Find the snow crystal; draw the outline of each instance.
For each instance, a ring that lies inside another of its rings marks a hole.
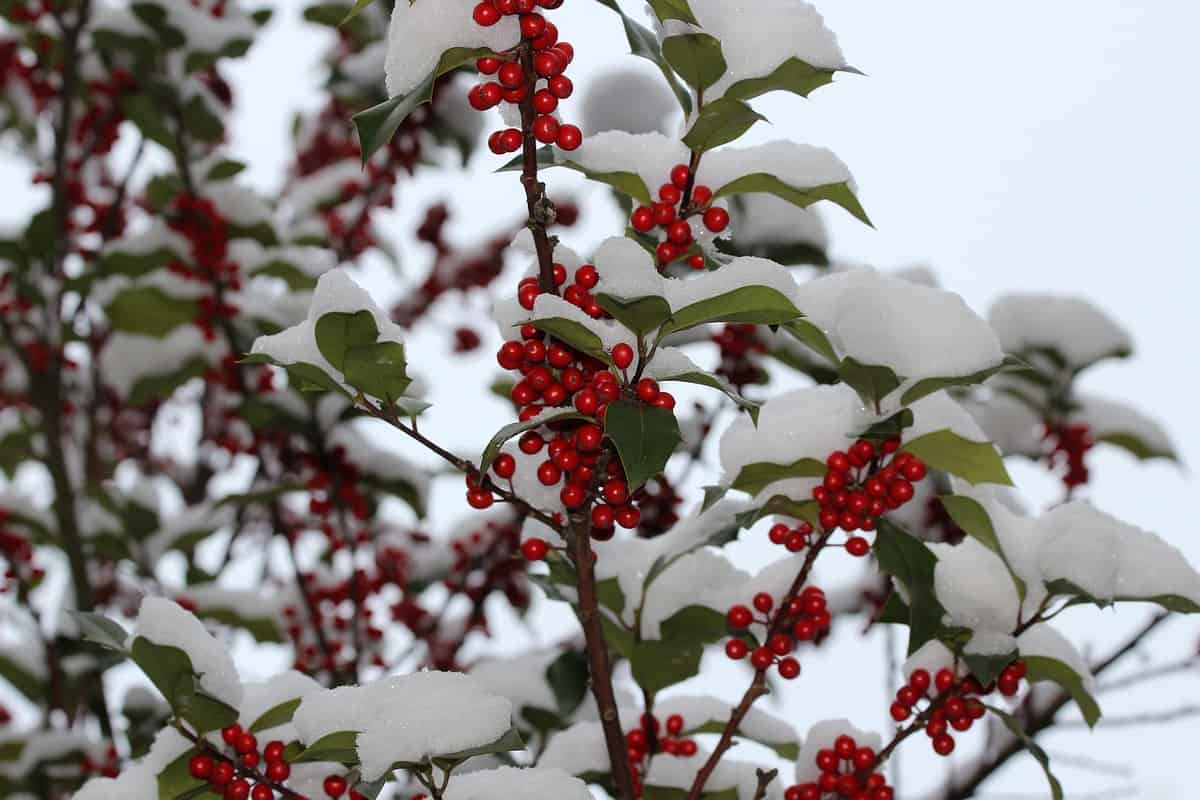
[[[720,443],[720,456],[726,483],[731,483],[746,465],[762,462],[786,465],[807,457],[823,461],[831,452],[847,447],[866,426],[868,418],[856,393],[846,384],[799,389],[770,399],[760,410],[757,425],[746,415],[740,415],[723,434]],[[821,478],[791,478],[771,483],[756,495],[765,498],[776,494],[805,499]]]
[[[444,794],[446,800],[493,800],[501,797],[525,800],[588,800],[591,796],[585,783],[560,769],[502,767],[495,769],[458,775],[452,778]]]
[[[405,95],[417,88],[437,67],[444,53],[455,48],[488,48],[494,51],[503,51],[515,46],[520,38],[519,27],[515,16],[504,17],[499,24],[484,28],[475,23],[471,16],[477,0],[440,0],[429,2],[424,1],[415,3],[399,2],[394,5],[387,36],[386,83],[389,96]]]
[[[342,376],[324,357],[316,342],[316,324],[324,314],[336,312],[355,313],[365,310],[371,314],[379,332],[377,342],[402,342],[403,330],[397,325],[374,303],[369,294],[356,283],[344,269],[337,269],[320,276],[306,320],[277,334],[259,337],[253,344],[252,353],[263,354],[284,365],[306,362],[318,367],[336,380]]]
[[[305,698],[293,719],[303,742],[310,744],[326,734],[341,731],[358,731],[357,744],[364,780],[373,781],[383,775],[394,762],[420,762],[432,756],[446,755],[497,741],[510,729],[513,707],[507,699],[486,692],[480,682],[464,674],[448,672],[423,672],[410,675],[389,677],[363,686],[340,688]]]
[[[1002,296],[992,304],[988,317],[1006,351],[1016,353],[1028,350],[1050,348],[1056,350],[1072,368],[1082,367],[1102,358],[1131,351],[1132,343],[1128,333],[1107,313],[1084,298],[1064,295],[1033,293],[1013,293]]]
[[[360,51],[356,53],[351,53],[341,59],[339,66],[342,73],[352,81],[366,87],[375,87],[384,76],[388,46],[385,41],[379,40],[370,43]]]
[[[989,656],[1011,654],[1016,648],[1016,641],[1010,634],[998,631],[979,630],[975,632],[964,648],[965,654]]]
[[[487,692],[507,698],[517,710],[529,707],[554,711],[558,705],[554,692],[547,679],[546,670],[563,654],[560,650],[551,649],[533,652],[510,658],[489,660],[478,663],[470,669],[468,674],[479,683]]]
[[[79,792],[74,795],[74,800],[159,800],[157,775],[181,755],[192,748],[192,744],[172,727],[165,727],[158,733],[148,753],[140,760],[127,767],[117,779],[95,778],[87,782]]]
[[[795,777],[797,784],[815,781],[820,776],[820,771],[816,764],[817,753],[823,749],[831,749],[837,738],[843,735],[849,736],[855,741],[856,747],[869,747],[878,751],[883,743],[878,733],[862,731],[845,719],[829,719],[814,724],[804,738],[804,744],[797,762]]]
[[[887,366],[911,383],[924,378],[970,375],[998,365],[1005,356],[995,333],[957,294],[920,285],[871,270],[852,270],[816,279],[801,286],[798,307],[828,335],[837,352],[865,364]]]
[[[227,648],[210,634],[199,619],[174,602],[162,598],[146,597],[142,603],[130,642],[140,637],[158,645],[174,647],[183,650],[189,658],[203,690],[230,705],[239,706],[243,695],[243,688]]]
[[[1169,436],[1159,423],[1131,405],[1090,394],[1077,394],[1072,398],[1079,407],[1069,417],[1069,423],[1086,423],[1090,428],[1092,437],[1099,439],[1107,436],[1122,435],[1134,437],[1156,454],[1169,454],[1174,452]]]
[[[581,146],[571,154],[569,160],[582,166],[590,171],[599,173],[628,172],[639,176],[653,196],[658,187],[668,181],[671,168],[680,163],[688,163],[691,151],[677,138],[658,133],[633,134],[622,131],[613,130],[585,137]]]
[[[975,539],[969,538],[957,545],[933,543],[928,545],[938,559],[934,574],[934,586],[937,597],[946,612],[950,624],[965,627],[972,630],[995,631],[1010,633],[1018,623],[1020,603],[1015,585],[1002,559]]]
[[[1039,521],[1043,538],[1038,551],[1039,564],[1046,581],[1065,579],[1098,599],[1147,598],[1163,595],[1178,595],[1200,605],[1200,575],[1189,565],[1180,551],[1153,533],[1139,529],[1096,509],[1086,502],[1078,501],[1058,506],[1044,514]]]
[[[538,763],[540,768],[560,769],[572,775],[580,776],[590,773],[604,773],[609,771],[610,767],[606,749],[603,728],[599,721],[584,721],[575,723],[551,737]],[[619,708],[619,716],[624,730],[637,724],[640,714],[630,708]]]
[[[645,68],[625,67],[607,72],[589,81],[580,108],[581,125],[586,139],[601,132],[616,130],[636,134],[656,132],[666,134],[668,121],[678,113],[677,101],[657,71],[648,64]],[[637,97],[637,102],[628,102],[631,96]]]
[[[325,691],[323,687],[310,677],[293,669],[271,677],[269,681],[248,683],[244,684],[244,698],[239,709],[239,723],[248,728],[266,712],[287,701],[311,696]],[[290,740],[297,734],[290,722],[283,726],[276,726],[258,733],[261,740],[278,739]]]

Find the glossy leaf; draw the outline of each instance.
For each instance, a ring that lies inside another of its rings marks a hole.
[[[350,766],[358,764],[359,760],[357,752],[357,739],[358,733],[353,731],[340,731],[331,733],[321,737],[306,748],[294,758],[289,760],[295,763],[324,762],[332,762]]]
[[[317,321],[315,327],[315,337],[318,348],[326,360],[336,369],[340,371],[344,370],[347,351],[372,344],[376,341],[379,331],[373,315],[367,309],[356,312],[332,312],[322,315]]]
[[[694,25],[700,25],[690,8],[688,0],[648,0],[648,4],[661,22],[670,19],[676,19]]]
[[[787,465],[764,462],[750,464],[742,468],[730,488],[754,495],[758,494],[775,482],[791,478],[821,478],[827,473],[827,466],[817,459],[803,458]]]
[[[825,332],[812,322],[802,317],[783,324],[781,328],[810,349],[833,364],[839,364],[839,359]]]
[[[848,356],[841,361],[838,371],[842,381],[854,389],[866,406],[878,408],[882,400],[900,386],[901,380],[891,368],[884,366],[863,364]]]
[[[1084,679],[1069,666],[1059,660],[1043,656],[1022,655],[1022,659],[1027,669],[1027,678],[1030,682],[1049,681],[1055,683],[1067,692],[1076,703],[1088,725],[1093,728],[1101,716],[1100,708],[1084,684]]]
[[[124,652],[128,634],[120,624],[109,618],[99,613],[69,610],[67,612],[79,627],[82,637],[86,640],[100,645],[106,648]]]
[[[197,318],[198,306],[194,300],[174,297],[155,287],[146,286],[126,289],[117,294],[105,309],[114,330],[127,333],[162,338],[178,327],[192,323]]]
[[[701,325],[716,322],[777,325],[794,320],[800,316],[800,312],[789,298],[775,288],[759,285],[742,287],[692,304],[676,310],[660,331],[659,338]]]
[[[867,225],[873,224],[847,181],[802,188],[791,186],[779,178],[768,173],[754,173],[734,180],[718,189],[715,196],[720,197],[752,193],[765,193],[772,194],[800,208],[806,208],[822,200],[833,202]]]
[[[565,157],[560,150],[550,145],[537,150],[538,166],[545,168],[558,166],[574,170],[582,174],[590,180],[606,184],[622,194],[633,198],[644,204],[650,204],[654,202],[649,189],[638,173],[624,171],[606,172],[593,171],[576,162]],[[501,172],[521,171],[523,167],[523,156],[518,155],[496,171]]]
[[[727,381],[721,377],[711,373],[695,371],[666,376],[660,376],[656,378],[660,383],[671,382],[682,382],[709,387],[723,393],[741,409],[749,414],[752,420],[756,424],[761,407],[760,403],[748,399],[743,396]]]
[[[923,435],[904,444],[902,450],[911,453],[925,462],[927,466],[962,478],[972,484],[989,483],[1008,485],[1012,483],[999,453],[991,442],[973,442],[962,437],[950,430],[944,429]]]
[[[589,679],[589,675],[586,657],[582,652],[568,650],[561,655],[547,668],[545,677],[553,692],[556,700],[557,710],[563,717],[569,717],[582,703],[587,696]]]
[[[1027,592],[1027,585],[1013,570],[1004,553],[990,518],[983,506],[972,498],[959,495],[945,495],[937,498],[954,523],[970,536],[980,542],[1004,561],[1017,589],[1019,597],[1023,602]]]
[[[368,395],[390,403],[396,402],[410,386],[411,380],[406,371],[406,360],[403,343],[385,341],[349,349],[345,354],[343,373],[347,383]]]
[[[704,106],[683,139],[684,143],[693,151],[704,152],[736,140],[758,121],[767,120],[764,116],[756,112],[744,102],[731,98],[721,98]]]
[[[1136,434],[1125,432],[1111,432],[1096,437],[1096,441],[1110,444],[1125,450],[1140,460],[1164,459],[1178,462],[1179,458],[1173,451],[1156,449]]]
[[[944,611],[934,592],[934,572],[938,559],[925,544],[884,519],[880,521],[873,550],[881,571],[892,576],[903,585],[908,595],[910,637],[907,651],[910,655],[935,636],[940,627]]]
[[[1005,371],[1020,370],[1026,368],[1023,362],[1008,356],[1001,363],[994,366],[969,375],[953,377],[926,378],[918,382],[904,392],[901,398],[901,404],[907,406],[926,396],[941,390],[950,388],[970,386],[981,384],[998,373]]]
[[[703,33],[688,33],[667,37],[662,43],[662,52],[667,61],[689,86],[701,92],[715,84],[726,72],[728,68],[722,50],[720,41],[711,35]]]
[[[674,414],[671,410],[632,403],[620,400],[609,404],[605,418],[605,436],[614,443],[624,469],[630,492],[635,491],[648,480],[662,473],[669,459],[681,440],[681,434]]]
[[[798,58],[793,57],[787,60],[767,76],[740,80],[733,84],[726,90],[725,95],[743,100],[748,100],[769,92],[779,90],[786,91],[807,98],[813,91],[832,82],[836,70],[812,66]],[[839,71],[858,73],[856,69],[847,67]]]
[[[596,304],[627,328],[639,335],[647,334],[663,325],[671,317],[671,309],[664,297],[652,296],[628,300],[619,299],[607,294],[600,293],[595,296]]]
[[[704,646],[716,642],[728,634],[724,614],[703,606],[687,606],[661,624],[662,639],[639,642],[630,657],[633,676],[641,690],[653,694],[697,675]]]
[[[607,362],[609,357],[604,348],[601,338],[580,322],[571,319],[558,317],[531,320],[529,324],[570,346],[575,349]]]
[[[256,733],[289,723],[293,718],[296,711],[304,698],[295,698],[280,703],[261,714],[249,727],[250,733]]]

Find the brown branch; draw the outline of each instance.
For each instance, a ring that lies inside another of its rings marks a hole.
[[[538,78],[533,66],[532,46],[524,42],[520,46],[519,59],[524,73],[527,77],[525,98],[520,104],[523,140],[523,168],[521,180],[526,196],[528,219],[528,227],[532,234],[538,259],[539,275],[539,286],[542,292],[554,294],[558,293],[553,270],[553,256],[554,246],[547,233],[547,226],[553,222],[555,217],[554,206],[546,195],[545,184],[538,179],[537,143],[532,130],[536,114],[533,103]]]
[[[766,669],[757,669],[750,685],[733,711],[715,748],[697,774],[686,800],[699,800],[708,780],[724,755],[733,744],[733,740],[742,722],[756,701],[769,692],[765,681]],[[834,531],[823,532],[810,549],[797,576],[784,596],[789,598],[799,593],[807,580],[818,556]],[[776,616],[763,639],[764,642],[784,628],[786,602],[781,602]]]
[[[1005,763],[1025,748],[1021,740],[1014,738],[991,758],[978,764],[966,777],[963,782],[950,787],[942,800],[964,800],[974,796],[980,787]],[[1141,642],[1165,622],[1168,616],[1165,612],[1156,615],[1139,629],[1109,656],[1093,667],[1093,674],[1099,675],[1137,649]],[[1045,730],[1055,725],[1055,717],[1070,701],[1070,696],[1063,691],[1050,704],[1032,717],[1026,725],[1026,734],[1032,739]]]
[[[594,555],[591,545],[589,521],[584,517],[574,521],[571,532],[579,605],[578,614],[585,636],[592,692],[597,704],[599,716],[603,730],[617,796],[622,800],[634,800],[635,796],[625,738],[622,730],[613,689],[608,647],[600,615],[594,569]]]
[[[778,775],[778,769],[764,770],[760,768],[756,770],[757,778],[757,787],[752,800],[762,800],[766,797],[769,785]]]

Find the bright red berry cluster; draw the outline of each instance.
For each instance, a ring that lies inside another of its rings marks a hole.
[[[833,747],[819,750],[815,762],[821,773],[817,781],[790,786],[784,793],[785,800],[821,800],[825,798],[848,798],[852,800],[894,800],[894,790],[887,785],[886,776],[876,771],[878,757],[874,750],[868,747],[859,747],[855,739],[847,735],[841,735],[834,741]]]
[[[1052,469],[1063,468],[1062,480],[1067,489],[1071,490],[1088,482],[1090,474],[1085,462],[1085,456],[1095,443],[1089,426],[1083,423],[1071,424],[1063,424],[1047,423],[1044,437],[1050,448],[1047,458]]]
[[[658,718],[650,714],[642,714],[639,726],[626,733],[627,754],[632,770],[632,779],[636,797],[643,796],[643,781],[651,757],[657,754],[664,754],[688,759],[697,753],[697,743],[689,738],[679,738],[685,727],[685,719],[680,715],[674,714],[667,717],[665,725],[665,734]]]
[[[753,624],[763,625],[767,631],[766,641],[752,650],[743,638],[732,638],[725,645],[726,656],[734,660],[741,660],[749,654],[751,663],[756,670],[765,671],[775,664],[782,678],[790,680],[800,676],[800,663],[792,654],[801,642],[817,642],[828,633],[831,621],[824,592],[814,585],[803,589],[799,595],[789,598],[776,611],[774,601],[770,594],[762,592],[755,595],[752,602],[755,611],[744,605],[734,605],[727,611],[726,620],[730,628],[736,631],[744,631]]]
[[[975,698],[997,691],[1009,698],[1019,691],[1021,680],[1025,677],[1026,668],[1023,662],[1015,661],[1003,670],[995,684],[984,687],[973,677],[958,680],[951,669],[942,668],[932,678],[927,670],[919,669],[912,671],[907,684],[897,691],[890,713],[895,722],[907,721],[914,712],[918,713],[917,724],[922,726],[936,754],[948,757],[955,748],[955,741],[949,730],[964,732],[987,713],[984,704]],[[918,706],[923,703],[927,704],[922,711]]]
[[[495,77],[472,88],[468,95],[469,104],[478,111],[488,110],[504,102],[533,110],[531,133],[536,140],[569,151],[577,149],[582,142],[582,134],[578,126],[562,123],[554,116],[560,101],[571,96],[575,87],[564,72],[574,58],[574,49],[568,42],[559,41],[557,28],[535,9],[551,10],[561,6],[564,0],[483,0],[475,6],[473,16],[476,23],[485,27],[495,25],[505,16],[518,16],[522,42],[515,50],[500,57],[488,56],[478,60],[476,66],[480,75]],[[524,133],[515,127],[492,133],[488,141],[491,151],[498,154],[519,151],[524,143]],[[546,86],[538,88],[543,80]]]
[[[658,244],[656,252],[659,268],[664,269],[673,262],[685,258],[689,266],[696,270],[705,269],[705,257],[694,240],[695,234],[689,219],[694,216],[701,216],[705,228],[712,233],[721,233],[727,228],[730,218],[728,210],[712,205],[713,189],[703,185],[694,185],[694,177],[688,165],[678,164],[671,170],[669,182],[659,188],[659,201],[649,206],[639,206],[631,213],[630,224],[637,233],[648,234],[657,227],[665,233],[666,239]]]
[[[894,437],[878,445],[868,440],[858,440],[846,451],[835,451],[826,458],[827,471],[820,486],[814,487],[812,494],[820,507],[819,525],[827,532],[839,528],[847,532],[875,530],[878,518],[887,511],[897,509],[912,499],[915,493],[913,485],[926,477],[926,466],[920,459],[907,452],[897,452],[901,442]],[[845,544],[851,555],[864,556],[869,550],[869,544],[860,537],[853,537]]]
[[[277,740],[267,743],[260,751],[258,741],[254,735],[236,724],[222,729],[221,737],[229,752],[204,751],[191,757],[188,769],[193,778],[207,781],[212,791],[226,800],[274,800],[276,793],[273,787],[282,784],[291,775],[291,768],[284,754],[285,743]]]

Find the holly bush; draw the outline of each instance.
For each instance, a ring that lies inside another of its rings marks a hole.
[[[286,183],[277,197],[252,190],[227,133],[237,90],[226,77],[272,15],[234,0],[2,0],[3,134],[32,168],[34,215],[0,237],[0,554],[7,567],[0,590],[0,787],[6,797],[149,798],[588,798],[591,790],[625,800],[889,800],[898,795],[892,759],[900,745],[962,760],[940,797],[969,797],[1023,750],[1043,766],[1053,798],[1064,795],[1039,738],[1073,705],[1090,727],[1100,719],[1097,677],[1136,650],[1172,615],[1200,611],[1200,577],[1170,544],[1082,500],[1092,448],[1116,446],[1143,460],[1175,458],[1163,429],[1137,410],[1079,389],[1091,367],[1132,354],[1122,325],[1083,298],[1019,292],[999,298],[984,318],[925,273],[852,269],[831,259],[820,213],[845,213],[870,225],[849,168],[829,150],[786,139],[739,147],[768,92],[807,98],[843,79],[862,80],[815,9],[803,0],[600,0],[625,36],[602,46],[652,62],[655,80],[626,71],[577,90],[569,76],[576,51],[552,20],[562,0],[321,0],[302,13],[330,33],[321,106],[297,117]],[[508,175],[522,202],[493,204],[495,233],[465,245],[452,238],[451,206],[429,206],[411,241],[433,253],[428,272],[372,287],[357,264],[395,260],[397,236],[380,222],[417,174],[457,171],[468,158]],[[861,693],[853,681],[806,686],[804,660],[881,628],[901,635],[906,656],[874,721],[786,719],[769,709],[769,693]],[[505,408],[510,422],[463,453],[443,443],[466,420],[430,404],[446,377],[446,353],[405,344],[441,321],[453,315],[448,347],[460,359],[495,345],[495,363],[454,392]],[[1120,603],[1147,603],[1159,611],[1113,654],[1091,661],[1050,623],[1059,613]],[[579,253],[569,243],[583,209],[553,186],[565,168],[598,184],[625,224]],[[1062,477],[1064,500],[1043,511],[1021,500],[1006,465],[1021,457]],[[476,323],[480,301],[491,302],[498,337]],[[757,569],[744,558],[752,542],[773,554]],[[709,486],[696,476],[714,462],[721,478]],[[1194,666],[1194,653],[1159,672]]]

